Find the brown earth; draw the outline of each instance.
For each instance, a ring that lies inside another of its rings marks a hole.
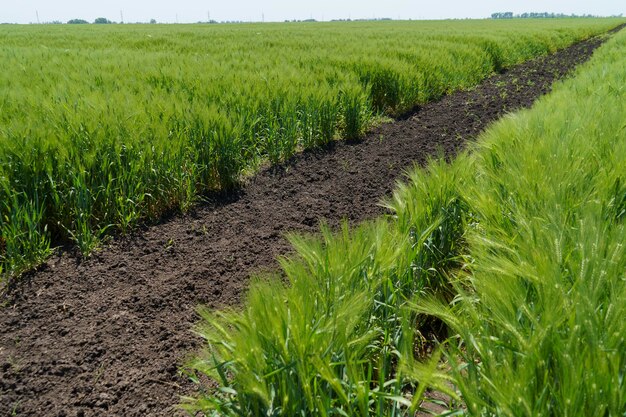
[[[193,391],[193,385],[178,373],[181,360],[200,345],[191,330],[199,303],[215,307],[239,304],[251,273],[276,266],[275,257],[290,250],[283,236],[288,231],[314,232],[321,218],[335,226],[342,218],[356,223],[384,213],[378,204],[411,164],[424,164],[430,156],[452,156],[493,121],[514,110],[527,106],[550,89],[551,84],[588,58],[601,41],[595,38],[575,45],[547,57],[528,62],[489,79],[471,91],[455,93],[420,108],[409,118],[380,126],[359,143],[338,142],[320,150],[303,152],[284,165],[259,172],[238,192],[210,198],[210,202],[196,207],[192,212],[140,230],[132,236],[118,239],[85,261],[66,252],[52,258],[37,271],[29,274],[4,298],[7,305],[0,310],[0,416],[163,416],[184,414],[175,407],[180,396]]]

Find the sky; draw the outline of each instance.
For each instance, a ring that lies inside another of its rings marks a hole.
[[[168,0],[16,0],[2,0],[3,4],[0,8],[0,22],[17,23],[29,23],[57,21],[65,22],[75,17],[91,21],[100,16],[115,21],[131,22],[146,22],[152,19],[165,23],[191,23],[213,19],[219,21],[279,21],[296,19],[300,20],[312,18],[317,20],[375,18],[412,19],[479,18],[489,17],[491,13],[510,11],[515,13],[532,12],[548,12],[572,14],[590,14],[604,16],[626,14],[626,2],[615,0],[528,0],[524,1],[504,0],[467,1],[459,0],[414,1],[406,0],[249,0]]]

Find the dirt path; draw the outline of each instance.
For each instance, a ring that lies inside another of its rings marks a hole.
[[[194,308],[201,303],[218,306],[238,304],[252,271],[275,266],[275,256],[290,250],[281,235],[288,231],[316,231],[319,218],[335,224],[344,217],[355,223],[382,214],[377,202],[391,190],[403,171],[414,163],[422,163],[440,150],[451,156],[489,124],[507,112],[531,105],[535,99],[549,90],[551,83],[585,60],[601,42],[595,39],[571,47],[544,59],[529,62],[490,79],[474,90],[455,94],[425,106],[408,119],[381,126],[359,144],[336,143],[326,149],[303,153],[282,167],[262,172],[236,195],[219,198],[189,214],[146,229],[132,237],[114,242],[85,262],[66,254],[53,258],[10,295],[9,305],[0,311],[0,415],[55,416],[165,416],[183,414],[175,408],[179,396],[194,389],[177,371],[182,357],[199,345],[190,328],[195,319]]]

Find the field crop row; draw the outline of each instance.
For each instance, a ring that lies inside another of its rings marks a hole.
[[[171,210],[186,210],[204,191],[234,187],[242,175],[267,160],[275,164],[302,148],[319,146],[338,137],[357,138],[382,115],[397,115],[452,90],[471,87],[493,72],[605,31],[619,23],[610,19],[536,21],[381,22],[377,23],[216,25],[168,26],[164,25],[70,26],[9,26],[0,28],[0,269],[11,275],[43,260],[50,252],[52,244],[72,242],[85,254],[92,250],[106,233],[127,231],[141,219],[154,219]]]
[[[490,128],[473,147],[450,163],[434,160],[427,168],[414,170],[386,204],[395,215],[333,234],[323,227],[322,237],[290,237],[297,253],[281,261],[284,273],[272,280],[260,279],[251,288],[244,307],[235,311],[201,310],[203,320],[198,332],[207,339],[205,352],[189,364],[190,374],[202,384],[207,376],[219,384],[186,401],[187,409],[209,415],[415,416],[427,386],[449,394],[449,415],[492,416],[621,416],[626,408],[626,223],[626,66],[626,32],[622,31],[598,50],[592,60],[530,110],[511,115]],[[419,362],[427,351],[424,336],[431,331],[440,336],[445,367],[439,365],[440,353],[426,363]],[[437,323],[448,326],[449,339],[438,328]]]

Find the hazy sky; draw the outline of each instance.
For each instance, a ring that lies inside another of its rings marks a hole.
[[[194,0],[110,0],[3,0],[0,9],[0,22],[28,23],[37,21],[37,11],[41,22],[57,20],[65,22],[73,17],[92,21],[97,17],[105,17],[114,21],[120,21],[122,11],[125,22],[144,22],[153,18],[160,22],[176,22],[185,23],[206,20],[209,13],[211,18],[219,21],[230,20],[259,21],[263,18],[267,21],[281,21],[287,19],[308,19],[327,20],[339,18],[355,18],[387,17],[398,19],[487,18],[492,12],[505,11],[521,13],[526,11],[604,15],[614,15],[625,13],[625,2],[618,0],[528,0],[524,1],[502,0],[469,1],[455,0],[416,1],[402,0],[291,0],[224,0],[220,1]]]

